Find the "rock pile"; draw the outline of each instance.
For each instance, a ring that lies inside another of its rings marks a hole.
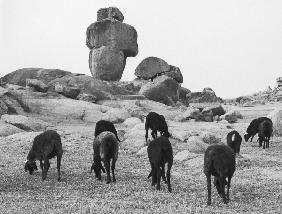
[[[97,13],[97,22],[93,23],[87,28],[86,37],[86,46],[90,49],[89,58],[89,67],[93,77],[99,79],[109,81],[118,81],[121,79],[126,62],[126,57],[134,57],[138,54],[137,33],[134,27],[127,24],[123,23],[124,16],[123,15],[118,8],[112,7],[100,9]]]

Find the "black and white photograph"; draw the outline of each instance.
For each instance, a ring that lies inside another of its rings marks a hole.
[[[0,214],[52,213],[97,214],[124,213],[149,214],[185,214],[252,213],[259,214],[282,214],[282,0],[146,0],[142,1],[120,0],[0,0]]]

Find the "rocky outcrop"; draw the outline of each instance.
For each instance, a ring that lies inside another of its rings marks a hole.
[[[95,78],[108,81],[116,81],[121,79],[123,73],[124,67],[125,69],[126,58],[124,54],[121,50],[114,48],[110,46],[102,46],[99,48],[93,49],[90,51],[89,58],[89,64],[92,75]]]
[[[182,83],[183,81],[183,77],[181,72],[179,68],[175,66],[170,65],[165,61],[159,58],[155,57],[150,57],[146,58],[139,64],[135,70],[135,74],[138,78],[147,80],[151,79],[152,80],[158,76],[165,75],[172,78],[178,82],[178,83]]]
[[[25,131],[39,131],[44,130],[47,128],[48,124],[45,122],[41,120],[28,117],[21,115],[7,115],[7,114],[1,116],[1,120],[16,127]]]
[[[32,88],[36,91],[46,93],[48,91],[48,87],[45,83],[40,80],[36,79],[26,79],[26,86],[28,86]]]
[[[207,107],[203,109],[203,112],[210,111],[212,111],[214,117],[215,116],[220,116],[225,114],[226,112],[222,106],[223,105],[217,104],[219,105],[211,106]]]
[[[26,80],[29,79],[36,79],[41,81],[46,84],[55,79],[63,77],[71,74],[71,72],[64,71],[59,69],[53,69],[33,68],[23,68],[10,73],[0,78],[0,81],[8,83],[22,86],[26,87]]]
[[[171,78],[166,76],[161,76],[157,78],[156,78],[151,82],[149,82],[141,87],[139,94],[143,95],[148,99],[163,103],[167,105],[174,105],[179,99],[179,88],[180,86],[178,82]]]
[[[188,103],[203,103],[218,102],[222,102],[222,99],[216,96],[214,92],[211,90],[207,90],[206,88],[201,92],[192,92],[188,94],[187,94],[186,98]]]
[[[118,8],[111,7],[109,8],[103,8],[98,11],[97,16],[97,22],[93,23],[87,28],[86,35],[86,46],[90,49],[89,60],[89,67],[93,77],[99,79],[109,81],[120,81],[126,62],[126,57],[134,57],[138,54],[137,33],[135,29],[131,26],[122,22],[124,18],[123,15]]]
[[[114,7],[110,7],[108,8],[102,8],[98,10],[97,15],[97,21],[102,21],[100,20],[106,19],[108,18],[117,20],[121,22],[123,22],[124,18],[123,14],[121,12],[118,8]]]

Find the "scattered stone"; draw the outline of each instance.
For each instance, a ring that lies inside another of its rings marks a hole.
[[[201,133],[200,137],[202,138],[203,142],[210,145],[214,144],[218,144],[221,143],[221,137],[218,137],[211,133],[207,132],[202,132],[204,133]]]
[[[196,157],[199,156],[195,154],[188,151],[189,150],[183,150],[185,151],[178,152],[174,157],[174,161],[179,162],[183,162],[183,161],[191,159]]]
[[[143,122],[138,118],[136,117],[129,117],[131,118],[127,118],[124,122],[124,126],[125,125],[128,127],[133,127],[138,124]]]
[[[0,137],[3,137],[11,135],[22,132],[24,132],[24,130],[17,128],[17,127],[10,124],[5,123],[4,121],[0,121]]]
[[[197,136],[191,136],[188,140],[187,142],[188,146],[187,146],[189,151],[193,153],[195,153],[199,154],[204,153],[208,146],[208,144],[207,144],[203,141],[201,137]]]
[[[81,92],[80,88],[66,85],[61,84],[57,82],[54,87],[55,92],[59,93],[69,98],[76,99],[80,92]]]
[[[96,103],[97,99],[96,96],[95,96],[91,94],[84,93],[80,93],[77,97],[78,100],[86,101],[87,102]]]

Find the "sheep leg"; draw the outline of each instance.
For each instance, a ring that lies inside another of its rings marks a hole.
[[[148,135],[148,129],[146,129],[145,139],[147,143]]]
[[[230,186],[231,182],[231,177],[228,177],[227,188],[227,204],[230,200],[229,195]]]
[[[104,160],[103,163],[104,161],[104,165],[106,169],[107,179],[106,183],[109,184],[111,182],[110,171],[110,160]]]
[[[208,196],[207,205],[211,205],[211,174],[207,174],[209,175],[206,175],[207,183]]]
[[[152,138],[155,139],[156,139],[154,131],[152,131],[151,134]]]
[[[151,171],[152,179],[151,186],[154,186],[156,183],[156,171],[154,165],[151,163],[150,162],[151,166]]]
[[[114,159],[112,160],[112,164],[111,168],[112,172],[113,182],[116,182],[115,173],[114,174],[115,167],[116,159]]]
[[[61,161],[62,156],[61,155],[57,155],[57,169],[58,177],[58,181],[61,181],[61,175],[60,171]]]
[[[167,179],[168,191],[171,192],[172,191],[171,186],[170,179],[171,171],[170,173],[172,165],[173,164],[168,164],[167,174],[166,175]],[[164,171],[163,172],[164,174]]]
[[[156,170],[157,178],[157,185],[156,189],[159,190],[160,190],[160,181],[162,173],[162,171],[159,166],[158,166]]]
[[[40,167],[42,171],[43,169],[43,164],[41,159],[40,161]]]
[[[269,138],[267,138],[266,144],[266,148],[269,148]]]
[[[166,177],[165,174],[165,164],[162,164],[161,168],[162,174],[162,178],[165,183],[167,183]]]
[[[42,175],[42,180],[44,181],[46,178],[47,177],[48,165],[50,166],[49,159],[48,158],[44,158],[44,161]]]
[[[264,138],[263,141],[263,149],[265,149],[266,140]]]
[[[250,141],[251,143],[254,137],[254,135],[252,135]]]
[[[225,178],[220,178],[220,182],[221,194],[222,199],[223,197],[223,201],[226,205],[228,203],[227,198],[226,200],[225,189],[225,185],[226,181]]]

